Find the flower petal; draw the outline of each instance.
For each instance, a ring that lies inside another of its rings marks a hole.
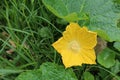
[[[63,32],[63,35],[64,39],[69,40],[75,40],[80,41],[80,45],[85,48],[90,49],[94,48],[97,43],[97,33],[96,32],[88,31],[89,30],[85,27],[81,28],[77,23],[71,23],[67,26],[66,31]]]
[[[81,29],[81,26],[80,28],[79,24],[71,22],[68,26],[67,25],[66,31],[75,32],[77,30]],[[70,28],[73,27],[75,29]]]
[[[96,64],[95,60],[96,60],[95,52],[94,49],[88,50],[82,49],[80,52],[76,53],[73,52],[69,50],[63,50],[65,51],[61,54],[62,56],[63,64],[64,64],[66,68],[74,66],[78,66],[84,64],[84,63],[87,64]]]
[[[60,53],[62,57],[63,63],[67,69],[67,67],[82,65],[83,64],[96,64],[95,59],[96,61],[96,58],[94,48],[97,43],[97,34],[96,32],[88,31],[89,30],[85,27],[82,27],[82,28],[76,23],[69,23],[71,24],[67,26],[66,31],[63,32],[63,37],[60,38],[60,39],[51,45]]]
[[[67,46],[68,42],[62,37],[59,39],[57,39],[59,40],[55,42],[51,45],[60,53],[62,53],[63,50],[67,48]]]
[[[87,30],[86,27],[84,27],[80,30],[79,31],[79,37],[78,37],[80,44],[82,48],[91,49],[95,47],[97,43],[97,33],[96,32],[92,32]]]
[[[84,60],[83,63],[88,64],[96,64],[95,59],[96,61],[96,57],[94,49],[88,49],[90,50],[86,49],[81,49],[80,54],[80,56],[82,56]]]
[[[69,50],[63,50],[65,51],[61,54],[62,56],[63,64],[64,64],[66,68],[74,66],[79,66],[77,65],[81,66],[82,64],[83,59],[81,55],[80,57],[78,53],[76,53],[76,54]]]

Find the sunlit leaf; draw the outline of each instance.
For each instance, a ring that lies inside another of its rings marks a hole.
[[[51,0],[53,1],[47,0],[43,0],[44,5],[52,12],[57,16],[66,20],[69,22],[74,21],[80,20],[84,20],[88,18],[86,15],[87,14],[82,13],[82,9],[84,8],[84,3],[85,5],[86,0],[75,0],[77,1],[71,0]]]
[[[120,17],[117,13],[116,14],[113,8],[114,5],[113,0],[51,0],[53,1],[49,0],[42,0],[45,6],[53,13],[60,18],[67,20],[68,22],[75,21],[79,21],[84,20],[84,23],[88,23],[83,25],[87,25],[90,29],[95,31],[99,33],[97,34],[106,40],[111,41],[120,41],[120,31],[117,27],[117,21]]]

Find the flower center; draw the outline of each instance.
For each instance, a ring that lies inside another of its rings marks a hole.
[[[71,41],[69,44],[69,48],[73,51],[79,51],[80,47],[80,46],[77,41],[73,40],[75,41]]]

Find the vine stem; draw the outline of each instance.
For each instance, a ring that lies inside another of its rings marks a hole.
[[[102,67],[98,66],[92,66],[88,69],[95,67],[103,70],[109,73],[114,76],[117,80],[120,80],[120,78],[113,73],[106,69]]]

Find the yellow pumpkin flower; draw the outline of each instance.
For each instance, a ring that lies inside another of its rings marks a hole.
[[[66,31],[63,32],[63,37],[62,37],[52,44],[53,47],[60,53],[62,57],[63,63],[67,69],[67,67],[68,67],[81,65],[80,66],[83,64],[96,64],[95,59],[96,61],[96,57],[94,49],[95,45],[96,47],[97,41],[97,34],[96,32],[88,31],[89,30],[85,27],[82,27],[82,28],[76,23],[71,23],[66,27]]]

